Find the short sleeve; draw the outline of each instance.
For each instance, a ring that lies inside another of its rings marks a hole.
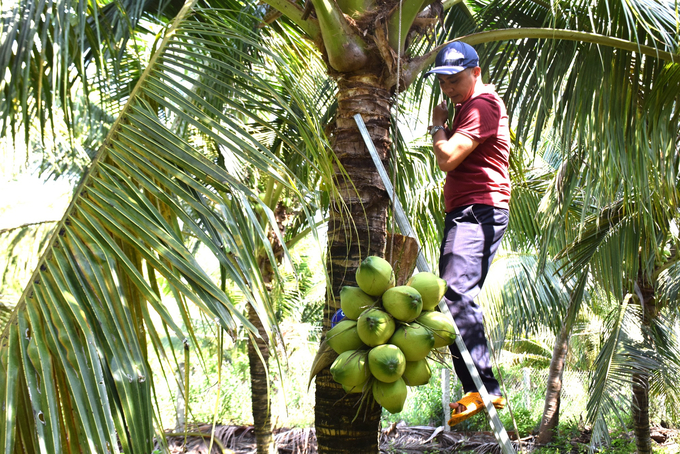
[[[463,134],[478,142],[483,142],[488,138],[497,134],[501,115],[501,111],[500,106],[494,100],[482,95],[470,100],[459,113],[459,117],[454,120],[455,127],[454,132]]]

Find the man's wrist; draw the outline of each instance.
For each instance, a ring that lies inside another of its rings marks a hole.
[[[429,132],[431,136],[434,137],[435,134],[441,130],[443,130],[446,128],[442,125],[433,125]]]

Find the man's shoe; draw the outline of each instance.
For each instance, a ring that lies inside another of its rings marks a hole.
[[[457,403],[466,407],[466,410],[460,413],[452,414],[450,419],[447,424],[452,427],[462,422],[480,412],[484,407],[483,400],[478,392],[469,392],[464,395]],[[505,407],[507,400],[502,396],[490,396],[493,404],[496,409],[502,409]]]

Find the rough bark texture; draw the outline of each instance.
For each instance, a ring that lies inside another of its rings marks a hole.
[[[378,75],[364,74],[338,78],[338,116],[333,138],[333,148],[346,173],[336,171],[337,183],[342,199],[332,204],[328,230],[328,267],[333,298],[329,300],[325,308],[323,325],[324,333],[329,329],[332,316],[340,306],[339,291],[343,285],[356,285],[355,272],[362,259],[370,255],[384,256],[386,241],[386,212],[389,199],[353,118],[356,113],[361,114],[381,158],[386,162],[390,145],[389,129],[391,100],[389,92],[381,87]],[[361,394],[346,395],[341,386],[334,382],[327,368],[316,376],[316,398],[315,417],[316,433],[320,453],[378,453],[378,435],[381,407],[375,403],[371,394],[361,403]]]
[[[632,389],[633,395],[632,413],[637,452],[640,454],[652,454],[650,423],[649,419],[648,380],[648,374],[633,374],[633,385]]]
[[[572,327],[565,324],[561,329],[555,343],[547,381],[547,387],[543,415],[540,423],[538,436],[536,442],[540,445],[544,445],[550,443],[553,439],[554,433],[559,423],[559,413],[561,398],[562,380],[565,361],[568,350],[569,336]]]
[[[268,362],[270,354],[266,339],[266,335],[261,321],[252,306],[249,306],[248,313],[248,318],[263,336],[264,339],[256,339],[256,345],[248,342],[248,352],[251,382],[252,410],[254,423],[254,427],[257,443],[257,454],[271,454],[276,452],[273,440],[271,421],[271,413],[269,391],[265,366]],[[258,356],[258,348],[262,357]]]
[[[249,320],[259,332],[261,337],[253,345],[251,341],[248,345],[248,354],[251,379],[251,393],[252,409],[257,446],[257,454],[273,454],[277,452],[272,432],[271,413],[271,406],[268,382],[267,370],[270,353],[266,331],[260,318],[252,306],[249,306],[247,315]],[[266,254],[258,258],[258,265],[267,291],[271,292],[274,275],[274,269]],[[273,230],[268,229],[268,239],[277,265],[281,263],[284,253],[283,246]],[[288,214],[284,204],[278,203],[274,212],[274,216],[277,222],[277,228],[282,235],[285,230],[285,224]]]
[[[633,392],[632,413],[636,445],[638,454],[652,454],[651,433],[649,414],[649,375],[645,373],[633,374],[632,381],[632,394]],[[644,277],[640,276],[637,283],[641,293],[642,299],[642,318],[643,336],[649,342],[647,329],[650,327],[652,321],[657,315],[657,310],[654,298],[654,288]]]

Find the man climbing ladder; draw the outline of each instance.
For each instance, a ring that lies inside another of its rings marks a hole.
[[[502,408],[506,405],[499,386],[493,374],[482,319],[482,309],[473,301],[481,289],[508,223],[510,188],[508,165],[510,146],[508,119],[505,106],[492,85],[485,85],[482,80],[477,52],[464,42],[452,42],[437,54],[434,68],[425,75],[436,74],[442,91],[455,106],[456,112],[452,124],[448,124],[448,111],[446,101],[433,108],[431,130],[433,149],[440,169],[446,173],[444,192],[446,216],[444,233],[440,253],[440,276],[448,282],[448,288],[444,298],[495,407]],[[450,347],[456,373],[462,383],[465,394],[458,402],[451,404],[452,414],[449,425],[454,426],[482,410],[484,403],[457,347],[455,343]]]

